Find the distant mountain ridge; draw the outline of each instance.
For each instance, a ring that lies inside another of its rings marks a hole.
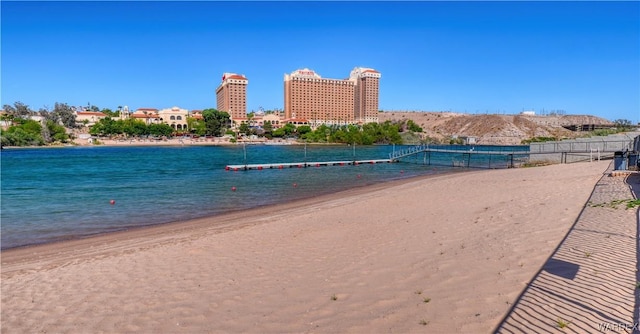
[[[587,115],[554,115],[550,116],[517,114],[513,115],[491,114],[469,114],[449,112],[421,112],[385,111],[379,113],[379,122],[392,121],[412,120],[423,129],[423,135],[434,139],[441,140],[453,137],[475,137],[478,144],[516,145],[527,139],[538,137],[575,138],[579,137],[585,133],[577,131],[570,131],[562,126],[589,124],[605,126],[614,125],[611,121],[599,117]]]

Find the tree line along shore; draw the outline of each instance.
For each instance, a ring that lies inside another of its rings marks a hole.
[[[418,112],[380,112],[380,122],[357,125],[323,125],[313,128],[308,125],[296,125],[288,123],[280,127],[267,121],[260,128],[243,121],[239,126],[234,126],[228,113],[211,108],[202,110],[202,118],[189,117],[187,130],[176,130],[164,123],[147,123],[138,119],[119,119],[120,110],[102,109],[90,105],[90,109],[109,115],[92,125],[77,122],[75,110],[66,103],[56,103],[52,111],[42,109],[35,111],[19,101],[12,105],[4,105],[0,116],[0,146],[35,146],[93,144],[100,144],[115,140],[121,141],[167,141],[173,138],[190,138],[191,142],[200,138],[217,138],[216,142],[235,142],[248,140],[267,141],[298,141],[302,143],[330,143],[368,145],[375,144],[464,144],[467,137],[474,137],[477,144],[526,144],[530,142],[612,134],[631,129],[631,122],[627,120],[610,121],[607,128],[585,133],[575,133],[559,126],[546,126],[536,125],[525,117],[497,115],[471,115],[451,113]],[[591,122],[595,121],[604,124],[609,121],[589,116]]]

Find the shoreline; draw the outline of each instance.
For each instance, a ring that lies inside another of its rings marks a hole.
[[[105,140],[100,144],[76,143],[72,144],[32,146],[3,146],[1,150],[30,149],[65,148],[69,148],[112,147],[150,147],[173,146],[233,146],[245,144],[248,145],[271,145],[275,146],[304,145],[305,143],[292,140],[280,140],[254,141],[250,140],[233,142],[221,140],[216,140],[198,141],[179,139],[171,139],[164,141],[160,140],[156,141],[146,140],[125,141],[117,140]],[[336,143],[307,143],[305,145],[331,146],[347,146],[350,144]],[[386,146],[391,144],[382,144]]]
[[[2,330],[25,332],[254,332],[271,333],[294,332],[490,332],[495,328],[577,220],[596,184],[611,165],[609,161],[536,167],[472,171],[416,177],[367,186],[318,197],[224,215],[64,242],[2,251]]]
[[[206,216],[185,220],[181,220],[164,223],[154,223],[107,232],[101,232],[89,235],[65,238],[61,240],[17,246],[0,250],[3,265],[8,255],[11,262],[12,253],[58,253],[57,248],[64,249],[78,246],[82,247],[88,246],[95,241],[97,243],[108,242],[119,238],[132,239],[149,235],[156,235],[165,233],[182,232],[202,228],[213,230],[219,227],[225,229],[233,228],[233,224],[240,220],[265,214],[269,212],[301,209],[306,206],[320,205],[342,196],[347,197],[360,195],[406,184],[439,177],[444,177],[463,172],[450,171],[443,173],[416,176],[402,179],[397,179],[374,184],[360,186],[334,193],[299,199],[285,203],[266,205],[255,207],[248,210],[241,210],[214,215]],[[209,226],[211,220],[220,221],[219,226]],[[472,171],[465,171],[464,173],[482,172],[482,169]],[[238,229],[247,226],[239,224]]]

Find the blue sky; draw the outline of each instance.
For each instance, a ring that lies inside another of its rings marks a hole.
[[[612,120],[625,119],[640,122],[640,2],[433,2],[311,2],[307,1],[259,2],[159,2],[143,1],[121,2],[21,2],[1,1],[1,104],[25,103],[35,110],[44,107],[52,108],[55,102],[115,109],[119,106],[200,109],[216,107],[215,91],[225,71],[247,75],[248,110],[283,108],[283,74],[307,67],[328,78],[346,78],[355,66],[372,67],[381,72],[379,108],[385,110],[445,111],[512,114],[526,110],[545,111],[562,110],[568,114],[592,114]]]

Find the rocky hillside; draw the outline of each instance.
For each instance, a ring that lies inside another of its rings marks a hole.
[[[395,121],[412,120],[423,129],[423,137],[428,137],[438,140],[447,140],[454,136],[475,137],[479,144],[498,144],[509,145],[520,144],[523,140],[538,137],[574,138],[582,135],[582,133],[568,130],[562,127],[563,125],[584,124],[611,125],[612,123],[605,119],[593,116],[572,115],[550,116],[520,115],[495,115],[483,114],[477,115],[446,112],[408,112],[387,111],[379,113],[379,122],[384,122],[388,120]]]

